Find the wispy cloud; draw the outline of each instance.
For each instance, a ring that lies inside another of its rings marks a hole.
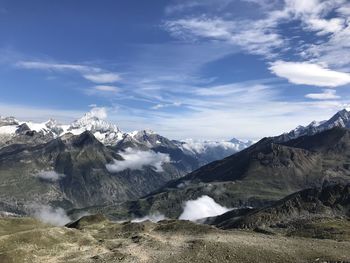
[[[96,83],[113,83],[121,80],[121,77],[116,73],[102,73],[100,74],[91,74],[83,75],[86,79]]]
[[[117,92],[119,91],[118,87],[114,86],[104,85],[96,85],[98,86],[94,86],[94,89],[98,91],[109,92]]]
[[[305,97],[308,98],[318,100],[331,100],[338,99],[341,97],[337,95],[336,94],[336,90],[325,89],[322,93],[314,93],[306,94]]]
[[[195,18],[172,20],[165,22],[164,27],[175,37],[187,40],[196,40],[202,38],[210,40],[219,40],[227,42],[229,44],[238,46],[250,53],[268,56],[274,56],[274,50],[283,47],[284,42],[278,33],[272,30],[275,25],[275,21],[271,20],[262,20],[257,22],[251,21],[226,20],[216,17],[212,18],[204,16]]]
[[[88,95],[96,95],[108,97],[113,96],[121,92],[121,89],[118,87],[110,85],[97,85],[87,89],[84,89],[84,92]]]
[[[276,1],[269,5],[266,1],[244,0],[248,3],[267,7],[260,9],[262,16],[253,19],[235,15],[220,17],[207,10],[207,14],[189,17],[170,19],[164,23],[164,27],[174,37],[185,40],[195,40],[222,41],[240,48],[246,52],[263,56],[267,60],[293,55],[304,61],[301,65],[314,64],[333,66],[342,66],[350,64],[350,57],[345,55],[349,52],[348,40],[350,36],[350,24],[348,19],[349,5],[346,0],[331,0],[327,1],[315,0],[306,1],[300,0]],[[314,38],[304,39],[296,43],[291,36],[285,33],[290,23],[299,23],[302,32],[293,37],[303,39],[302,34],[311,34]],[[325,86],[322,81],[318,82],[313,81],[310,85],[318,85]],[[314,67],[315,73],[320,72],[320,68]],[[332,84],[337,86],[337,80]],[[197,5],[197,1],[190,1]],[[332,70],[326,72],[328,76]]]
[[[173,102],[175,103],[165,104],[157,104],[151,107],[151,109],[157,110],[160,109],[170,107],[178,107],[182,105],[182,103],[180,102]]]
[[[109,83],[113,83],[121,80],[120,74],[112,72],[108,72],[102,68],[83,65],[77,64],[68,64],[52,62],[34,61],[18,61],[15,65],[18,67],[26,69],[33,69],[51,71],[55,72],[56,71],[62,71],[60,72],[69,71],[73,71],[79,73],[84,78],[90,81],[98,84]]]

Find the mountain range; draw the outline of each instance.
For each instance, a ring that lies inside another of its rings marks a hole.
[[[19,121],[12,117],[0,117],[0,209],[12,213],[26,213],[38,204],[42,204],[67,209],[98,205],[106,205],[139,198],[157,189],[169,181],[181,177],[207,163],[227,156],[248,146],[251,142],[244,143],[235,139],[230,142],[184,142],[168,139],[151,131],[145,130],[128,133],[122,132],[117,126],[99,118],[95,112],[91,111],[69,125],[62,125],[53,120],[41,123]]]
[[[350,178],[350,139],[349,120],[350,112],[343,110],[334,115],[330,120],[314,126],[313,130],[306,128],[302,136],[287,140],[282,138],[286,138],[286,134],[275,137],[264,138],[255,144],[237,153],[218,161],[212,162],[190,173],[183,177],[170,182],[151,194],[140,199],[113,206],[95,208],[90,211],[100,211],[115,217],[135,216],[140,217],[148,214],[159,213],[171,218],[178,218],[183,210],[183,205],[188,200],[195,200],[203,196],[209,196],[222,206],[231,208],[258,207],[263,207],[283,198],[288,195],[307,188],[319,186],[326,182],[348,182]]]
[[[12,117],[1,117],[0,122],[1,145],[0,152],[0,170],[1,174],[0,197],[0,210],[17,214],[29,213],[37,205],[48,205],[74,211],[102,212],[118,219],[146,216],[153,213],[160,213],[171,218],[179,217],[183,209],[184,202],[208,195],[221,205],[227,207],[262,207],[297,191],[319,185],[326,181],[348,181],[350,172],[350,138],[348,129],[350,112],[343,110],[334,115],[330,120],[318,123],[314,122],[304,128],[300,126],[294,130],[276,137],[265,138],[254,144],[250,142],[245,143],[235,139],[225,142],[202,141],[198,142],[190,140],[184,141],[171,140],[149,130],[125,133],[116,126],[100,118],[92,111],[69,125],[62,125],[53,120],[42,123],[22,122]]]

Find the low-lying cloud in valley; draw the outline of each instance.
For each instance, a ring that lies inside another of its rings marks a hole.
[[[127,148],[124,152],[119,153],[124,160],[116,160],[111,164],[107,164],[106,167],[110,172],[119,172],[127,169],[134,170],[142,170],[146,166],[150,166],[155,168],[155,171],[159,172],[163,172],[162,164],[170,162],[170,158],[168,154],[161,153],[157,153],[151,150],[147,151],[143,151],[131,148]]]
[[[136,218],[131,221],[131,222],[140,223],[138,222],[150,221],[155,223],[161,221],[161,220],[165,220],[166,218],[163,214],[157,213],[153,213],[155,214],[151,214],[147,216],[140,218]]]
[[[64,209],[60,208],[54,208],[50,206],[44,205],[37,205],[33,206],[33,216],[43,222],[49,224],[57,226],[63,226],[71,221],[69,217],[67,215]]]
[[[217,216],[225,213],[231,210],[231,209],[225,207],[220,205],[221,204],[216,203],[214,199],[210,197],[205,195],[206,196],[202,196],[195,200],[190,200],[185,202],[184,206],[184,210],[182,214],[180,215],[179,219],[182,220],[187,220],[194,221],[205,218],[210,217]]]
[[[35,175],[41,179],[48,181],[54,182],[57,181],[62,178],[65,177],[65,174],[58,173],[52,170],[53,171],[41,171]]]

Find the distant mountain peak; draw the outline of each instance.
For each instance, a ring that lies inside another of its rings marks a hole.
[[[335,127],[350,128],[350,112],[346,109],[344,109],[339,111],[335,114],[328,120],[318,122],[316,121],[311,122],[310,124],[306,126],[302,126],[300,125],[291,131],[287,133],[285,133],[279,136],[275,137],[275,141],[282,142],[297,138],[301,136],[303,136],[308,135],[308,136],[316,134],[321,132],[327,130],[331,129]]]
[[[79,119],[78,119],[71,124],[68,130],[81,129],[83,129],[88,130],[93,132],[95,131],[106,132],[111,131],[120,132],[119,128],[116,125],[106,121],[106,120],[102,119],[95,115],[90,112],[84,114],[84,116]]]

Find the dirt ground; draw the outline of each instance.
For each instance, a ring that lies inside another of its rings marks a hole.
[[[45,262],[49,263],[64,262],[131,262],[136,263],[177,262],[181,263],[212,262],[257,262],[261,263],[286,262],[350,262],[350,240],[339,241],[328,239],[318,239],[298,237],[287,237],[283,235],[268,235],[245,230],[223,231],[210,226],[200,225],[185,221],[164,221],[156,224],[151,222],[137,223],[114,223],[107,220],[82,224],[77,228],[57,227],[46,225],[29,218],[2,218],[0,222],[0,263]]]

